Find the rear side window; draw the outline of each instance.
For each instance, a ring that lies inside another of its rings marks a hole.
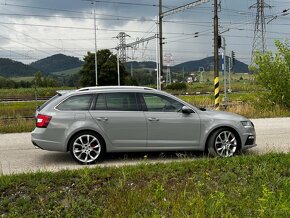
[[[76,95],[78,96],[74,96],[70,97],[57,106],[58,111],[59,110],[66,111],[82,111],[89,110],[92,100],[94,95]]]
[[[135,93],[107,93],[105,94],[99,94],[95,105],[95,110],[102,110],[121,111],[139,111]]]
[[[106,110],[107,108],[106,103],[106,99],[104,94],[99,94],[96,100],[95,106],[95,110]]]
[[[108,110],[112,110],[129,111],[137,111],[138,109],[136,100],[135,93],[108,93],[107,95],[106,93],[107,105]]]

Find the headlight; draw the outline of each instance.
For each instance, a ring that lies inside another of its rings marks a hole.
[[[254,127],[253,123],[250,121],[241,121],[241,124],[246,128]]]

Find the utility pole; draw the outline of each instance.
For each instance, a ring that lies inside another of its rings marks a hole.
[[[218,42],[218,1],[216,0],[214,0],[214,86],[215,104],[215,109],[218,110],[220,109],[219,90],[219,65]]]
[[[227,69],[226,52],[226,41],[224,37],[222,37],[223,42],[222,49],[223,49],[222,56],[222,60],[223,60],[222,64],[222,68],[224,83],[224,103],[226,107],[227,105],[227,77],[226,75]]]
[[[96,27],[96,17],[95,6],[96,2],[94,0],[93,5],[94,8],[93,9],[94,14],[93,12],[94,16],[94,32],[95,48],[95,73],[96,77],[95,75],[96,79],[95,79],[96,81],[96,86],[98,86],[98,76],[97,61],[98,63],[97,58],[97,41],[96,36],[97,38]]]
[[[198,6],[205,3],[209,2],[211,0],[197,0],[193,2],[177,7],[164,12],[162,10],[162,0],[159,0],[159,36],[160,60],[160,72],[161,78],[163,75],[163,44],[162,21],[163,17],[167,16],[184,11],[191,8]]]
[[[117,72],[118,82],[118,86],[120,86],[120,68],[119,61],[120,63],[119,56],[119,49],[117,52]]]
[[[159,77],[160,81],[163,76],[163,33],[162,28],[163,28],[162,24],[163,20],[162,22],[163,17],[162,6],[162,0],[159,0],[159,56],[160,54],[159,61],[159,65],[160,73],[159,71],[160,79]],[[161,85],[160,88],[161,90]]]

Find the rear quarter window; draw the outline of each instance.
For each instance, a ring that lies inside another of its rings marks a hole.
[[[51,98],[39,107],[38,107],[37,111],[40,111],[45,108],[48,104],[57,99],[57,98],[61,96],[60,94],[57,94]]]
[[[82,95],[72,96],[68,98],[59,104],[56,108],[57,109],[63,111],[82,111],[89,110],[92,101],[94,96],[93,94],[88,94],[86,95]]]

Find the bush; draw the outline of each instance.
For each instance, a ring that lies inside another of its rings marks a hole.
[[[287,42],[283,44],[277,40],[275,44],[277,48],[277,53],[273,54],[272,52],[268,52],[264,54],[257,52],[254,58],[254,66],[251,66],[251,70],[258,74],[256,77],[259,84],[260,84],[270,92],[267,95],[267,99],[274,105],[276,104],[281,106],[290,108],[290,68],[289,70],[290,62],[290,48]]]
[[[186,90],[187,86],[186,87],[186,83],[173,83],[171,84],[170,84],[166,86],[166,89],[175,90]]]

